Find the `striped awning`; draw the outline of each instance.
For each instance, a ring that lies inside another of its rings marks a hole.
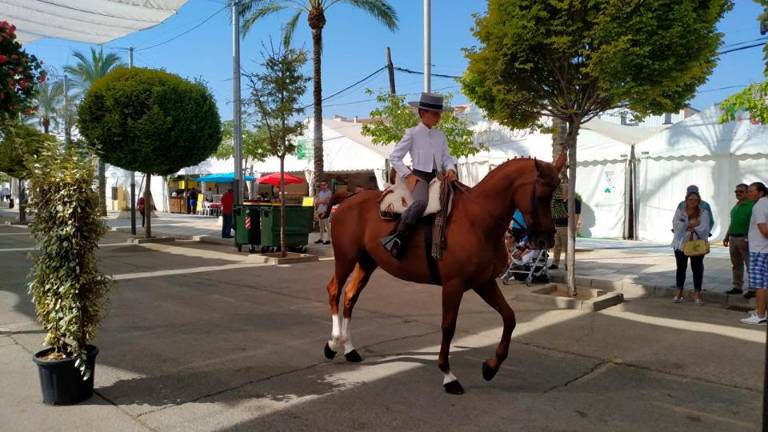
[[[98,44],[105,43],[132,33],[158,25],[176,12],[187,0],[0,0],[0,20],[5,20],[17,27],[17,36],[22,45],[38,39],[50,37]]]

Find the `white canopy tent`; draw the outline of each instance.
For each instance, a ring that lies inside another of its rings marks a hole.
[[[720,124],[721,110],[713,106],[636,145],[636,153],[638,157],[638,232],[641,239],[667,242],[671,240],[670,228],[675,209],[684,198],[687,186],[693,184],[698,186],[703,200],[710,203],[716,223],[713,229],[713,240],[724,237],[729,221],[729,212],[735,201],[733,190],[736,184],[768,180],[768,126],[753,124],[745,114],[736,121]]]
[[[578,165],[576,191],[582,198],[582,235],[589,237],[612,238],[621,238],[624,234],[626,200],[627,168],[632,144],[657,132],[658,128],[648,128],[633,126],[623,126],[598,119],[594,119],[583,125],[578,138]],[[484,144],[490,149],[459,161],[459,175],[462,181],[472,186],[480,182],[488,172],[509,158],[528,156],[547,161],[552,161],[552,134],[523,130],[512,130],[495,122],[486,120],[479,114],[472,112],[477,109],[471,106],[466,116],[473,122],[476,142]]]
[[[98,44],[105,43],[137,31],[156,26],[175,13],[188,0],[0,0],[0,17],[16,26],[19,40],[23,44],[42,38],[51,37]]]

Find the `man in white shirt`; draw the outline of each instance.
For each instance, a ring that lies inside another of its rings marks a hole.
[[[765,195],[768,191],[763,183],[755,182],[750,185],[748,191],[748,199],[755,201],[752,211],[748,234],[749,258],[749,288],[756,292],[757,310],[751,312],[747,318],[741,320],[743,324],[766,325],[766,288],[768,288],[768,199]]]
[[[444,132],[435,128],[441,118],[441,113],[450,109],[443,106],[443,96],[435,94],[422,93],[419,102],[408,102],[412,106],[417,108],[420,121],[416,127],[408,129],[390,156],[390,161],[398,176],[406,181],[413,197],[413,201],[402,216],[395,233],[381,239],[381,243],[395,259],[401,260],[405,250],[408,234],[419,221],[427,207],[429,182],[436,177],[438,170],[446,170],[445,181],[451,182],[457,179],[455,159],[450,155],[446,136]],[[408,168],[403,161],[404,157],[410,153],[413,169]]]

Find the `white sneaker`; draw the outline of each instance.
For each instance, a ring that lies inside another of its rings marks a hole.
[[[747,318],[741,319],[740,322],[744,324],[757,325],[764,326],[766,325],[768,321],[764,318],[760,318],[759,316],[755,315],[751,315]]]
[[[682,296],[676,296],[673,298],[673,302],[676,303],[680,303],[684,301],[684,297]]]
[[[756,309],[748,311],[748,315],[750,316],[757,315],[758,311]]]

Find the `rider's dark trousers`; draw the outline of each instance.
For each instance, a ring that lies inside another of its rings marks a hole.
[[[411,172],[423,181],[418,181],[412,194],[414,200],[411,205],[407,208],[403,215],[397,231],[405,230],[415,225],[423,215],[427,207],[428,203],[429,184],[436,176],[436,171],[427,172],[416,170]]]

